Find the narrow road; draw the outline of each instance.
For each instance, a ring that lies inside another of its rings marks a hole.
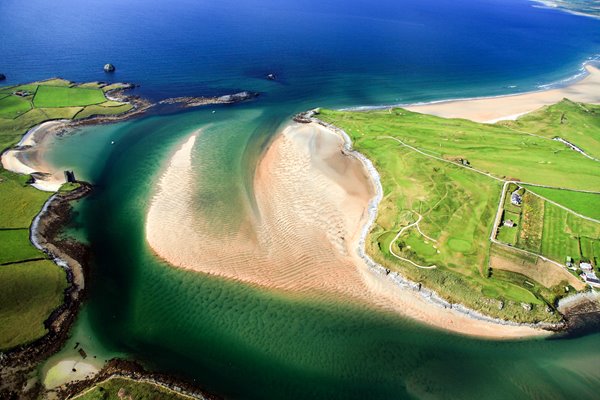
[[[542,255],[497,241],[495,237],[500,224],[508,185],[513,183],[519,186],[526,185],[545,188],[567,190],[583,193],[600,194],[600,191],[590,191],[564,188],[519,181],[505,180],[497,177],[489,173],[429,154],[412,146],[393,136],[379,136],[378,139],[391,139],[416,152],[429,158],[463,168],[486,176],[490,178],[503,183],[502,194],[499,202],[493,227],[490,236],[490,241],[495,244],[531,255],[539,257],[544,260],[552,263],[562,268],[566,268],[565,266]],[[422,217],[419,213],[419,218],[416,222],[405,227],[399,232],[389,246],[390,253],[401,260],[406,261],[419,268],[429,269],[436,268],[436,266],[421,266],[394,253],[392,247],[395,242],[406,229],[418,224]],[[529,191],[534,195],[583,219],[596,223],[600,223],[600,220],[585,216],[556,202],[549,199],[534,192]],[[550,140],[552,139],[542,137],[537,135],[515,130],[515,131]],[[428,237],[422,233],[419,228],[419,231],[424,237]]]
[[[390,243],[389,247],[389,251],[392,255],[401,260],[409,263],[414,266],[418,268],[425,269],[434,269],[438,267],[436,265],[426,266],[419,265],[414,262],[410,260],[400,256],[393,251],[393,245],[404,232],[408,229],[416,225],[419,232],[421,232],[418,226],[419,222],[422,220],[422,216],[417,213],[418,217],[417,221],[402,228]],[[428,236],[422,235],[426,237]]]

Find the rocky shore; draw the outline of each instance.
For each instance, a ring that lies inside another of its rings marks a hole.
[[[209,393],[188,382],[177,378],[171,375],[150,372],[146,370],[137,362],[119,359],[112,359],[107,362],[100,372],[90,379],[75,382],[68,384],[53,391],[56,396],[61,399],[70,398],[104,381],[113,377],[121,377],[165,387],[179,393],[195,398],[205,400],[217,400],[221,398]]]
[[[69,286],[65,292],[63,305],[56,309],[44,323],[49,332],[40,339],[30,344],[13,349],[5,353],[0,354],[0,399],[28,399],[38,398],[44,390],[41,384],[35,378],[35,370],[41,361],[58,351],[62,346],[68,335],[69,329],[74,321],[84,296],[84,285],[90,253],[88,248],[82,244],[71,239],[60,237],[61,230],[70,219],[72,214],[71,202],[87,196],[92,190],[89,184],[80,181],[80,187],[70,192],[64,193],[57,193],[50,198],[33,221],[30,234],[32,243],[46,254],[65,270]]]
[[[246,91],[242,91],[234,94],[212,97],[179,97],[166,99],[157,103],[160,104],[173,104],[188,108],[196,107],[215,104],[232,104],[250,100],[259,96],[258,93]]]
[[[45,389],[36,377],[36,369],[41,362],[59,350],[68,337],[69,330],[75,319],[80,306],[85,296],[85,282],[90,254],[88,247],[74,240],[61,237],[60,233],[63,227],[70,221],[72,214],[71,202],[87,196],[92,190],[92,185],[79,181],[80,187],[70,192],[58,192],[50,197],[32,223],[30,231],[31,242],[39,249],[48,255],[54,262],[65,270],[69,286],[65,292],[63,304],[51,314],[45,322],[48,333],[43,337],[27,345],[21,346],[0,354],[0,399],[38,399],[46,393]],[[255,98],[259,94],[246,91],[218,97],[189,97],[168,99],[154,103],[138,96],[130,95],[126,91],[135,87],[132,83],[115,84],[115,89],[106,92],[107,99],[132,104],[133,109],[121,114],[106,116],[94,116],[76,121],[66,120],[62,123],[55,124],[46,134],[64,135],[76,128],[82,126],[117,122],[139,116],[158,104],[173,104],[188,107],[195,107],[212,104],[231,104]],[[103,380],[117,371],[133,378],[144,376],[160,376],[162,382],[177,381],[164,375],[135,372],[126,368],[120,368],[124,365],[122,361],[114,361],[109,368],[103,369]],[[37,177],[43,179],[43,173]],[[198,397],[210,399],[215,397]],[[189,391],[193,392],[191,385]]]

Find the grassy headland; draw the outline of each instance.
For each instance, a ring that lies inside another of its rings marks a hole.
[[[318,118],[341,128],[350,136],[354,148],[370,159],[380,174],[383,193],[376,220],[366,244],[367,251],[378,263],[434,290],[451,302],[461,303],[492,316],[523,322],[558,321],[561,317],[555,312],[556,300],[586,286],[564,267],[566,254],[578,261],[588,258],[565,248],[566,243],[573,247],[583,236],[588,253],[600,245],[600,224],[584,219],[537,196],[522,189],[523,205],[511,204],[509,192],[504,204],[499,204],[505,182],[524,182],[564,189],[597,191],[600,187],[600,163],[552,138],[566,136],[562,127],[567,119],[571,125],[567,141],[595,152],[596,148],[591,138],[600,137],[600,115],[597,107],[565,100],[509,123],[487,125],[460,119],[448,119],[411,112],[400,108],[363,112],[321,110]],[[496,236],[495,218],[499,211],[505,214],[501,221],[513,220],[515,227],[502,226]],[[546,262],[539,255],[546,257],[555,262]],[[579,137],[587,138],[580,145]]]
[[[72,399],[85,400],[109,400],[132,399],[153,399],[180,400],[191,399],[192,397],[187,395],[181,394],[165,387],[153,383],[118,377],[113,377],[96,384],[95,386],[81,394],[74,397]]]
[[[31,223],[51,194],[37,190],[28,184],[29,178],[0,168],[0,265],[0,351],[31,342],[43,336],[47,332],[44,322],[53,310],[62,303],[67,283],[64,271],[48,259],[47,255],[30,244],[29,233]],[[78,85],[60,78],[22,85],[0,88],[0,152],[13,147],[30,128],[47,121],[62,119],[80,119],[96,115],[100,116],[120,114],[133,109],[131,104],[112,101],[106,98],[106,91],[122,88],[120,84],[106,86],[97,82]],[[74,189],[73,185],[65,185],[64,190]]]

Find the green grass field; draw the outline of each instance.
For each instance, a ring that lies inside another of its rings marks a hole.
[[[527,189],[544,197],[560,204],[582,215],[599,220],[600,220],[600,194],[577,192],[566,190],[527,186]]]
[[[600,165],[554,141],[530,136],[501,125],[480,124],[464,120],[448,119],[414,113],[401,109],[361,112],[321,110],[319,118],[343,129],[350,135],[354,148],[369,158],[380,174],[384,195],[379,207],[378,216],[366,246],[369,253],[376,261],[390,269],[398,269],[406,276],[438,292],[445,298],[500,317],[522,321],[556,320],[557,316],[546,311],[546,305],[567,294],[554,287],[545,287],[531,278],[524,284],[523,275],[509,271],[489,272],[490,236],[503,182],[475,171],[487,172],[500,179],[525,181],[556,186],[594,190],[600,187]],[[558,239],[544,234],[546,202],[522,189],[524,200],[522,207],[510,204],[510,193],[519,187],[511,183],[504,207],[505,219],[511,219],[518,224],[512,228],[500,227],[498,240],[536,252],[542,252],[551,242],[555,248],[560,246]],[[394,256],[389,250],[390,243],[401,228],[417,220],[419,213],[423,218],[419,225],[424,236],[414,227],[404,232],[392,246],[395,253],[422,266],[436,265],[437,269],[421,269]],[[534,304],[532,312],[524,312],[519,303]],[[459,165],[461,158],[469,161],[470,169]],[[493,300],[503,300],[504,308],[500,311]],[[583,118],[596,118],[595,114],[586,114]],[[546,218],[553,219],[551,208]],[[594,243],[588,245],[593,251]]]
[[[472,167],[479,170],[489,172],[498,177],[573,189],[596,190],[600,187],[600,163],[594,162],[571,150],[561,143],[520,133],[500,125],[479,124],[471,121],[456,119],[446,119],[433,116],[415,113],[402,109],[362,112],[339,112],[323,111],[323,118],[339,124],[353,137],[368,136],[380,143],[386,140],[384,136],[392,136],[429,154],[449,160],[467,159]]]
[[[126,378],[114,377],[96,384],[91,390],[86,390],[81,394],[74,397],[72,399],[85,400],[120,400],[124,399],[147,400],[153,399],[172,400],[186,400],[192,398],[161,386],[146,382],[136,381]]]
[[[29,241],[29,229],[22,228],[24,229],[12,229],[4,230],[0,229],[0,266],[3,264],[16,262],[24,260],[40,258],[46,257],[38,251]]]
[[[517,241],[518,247],[534,252],[539,254],[542,243],[542,228],[544,224],[544,208],[545,202],[540,198],[529,193],[525,193],[523,197],[521,216]]]
[[[106,101],[103,91],[99,89],[53,86],[47,86],[43,85],[39,86],[34,97],[33,104],[39,108],[63,107],[86,106],[94,104],[98,104]]]
[[[3,118],[12,119],[17,117],[23,114],[28,111],[32,108],[31,103],[27,100],[18,96],[8,96],[0,99],[0,117]]]
[[[51,194],[37,190],[26,183],[30,177],[13,173],[0,168],[0,254],[0,350],[30,342],[44,335],[46,331],[43,324],[52,310],[62,303],[62,293],[67,284],[65,273],[48,259],[44,253],[34,248],[29,239],[29,230],[31,223]],[[3,151],[15,145],[27,130],[43,122],[51,120],[81,118],[93,115],[110,115],[119,114],[131,109],[131,105],[106,100],[102,85],[95,83],[76,87],[70,82],[59,78],[29,84],[0,88],[0,150]],[[18,90],[28,91],[33,94],[23,98],[12,93]],[[66,185],[60,190],[68,190],[74,188]],[[44,259],[38,262],[29,260]]]
[[[38,339],[46,333],[46,329],[43,323],[48,317],[50,313],[62,303],[65,290],[67,286],[65,272],[51,261],[47,260],[38,261],[7,265],[0,265],[0,351]]]
[[[550,138],[560,137],[576,145],[581,148],[587,153],[599,159],[600,159],[600,105],[595,105],[578,103],[568,100],[564,100],[554,105],[543,107],[542,109],[523,116],[514,121],[508,121],[500,123],[506,126]]]
[[[91,105],[86,107],[80,112],[73,117],[76,119],[82,119],[97,115],[115,115],[122,114],[131,110],[133,105],[127,104],[123,104],[115,105],[110,102],[100,104],[96,105]]]

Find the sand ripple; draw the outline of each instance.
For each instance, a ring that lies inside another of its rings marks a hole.
[[[146,228],[147,241],[156,254],[174,266],[233,279],[292,294],[308,295],[312,298],[325,296],[342,300],[354,301],[410,316],[429,324],[468,334],[498,337],[517,337],[541,333],[531,328],[505,326],[474,320],[453,310],[446,310],[423,300],[418,294],[399,288],[370,272],[357,254],[361,229],[368,220],[367,204],[375,194],[375,189],[361,161],[344,151],[342,137],[315,123],[290,125],[277,136],[258,164],[254,180],[255,204],[245,206],[248,211],[236,231],[214,229],[214,216],[199,214],[194,205],[196,185],[193,147],[200,132],[190,136],[172,158],[160,180],[147,215]]]

